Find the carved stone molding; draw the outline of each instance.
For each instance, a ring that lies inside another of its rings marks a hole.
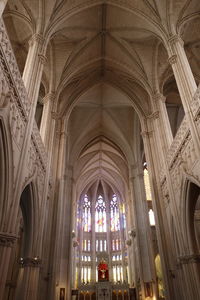
[[[176,63],[177,63],[177,55],[172,55],[172,56],[168,58],[169,63],[172,65]]]
[[[45,65],[47,61],[47,57],[45,55],[41,54],[38,55],[38,56],[41,63],[41,64]]]
[[[159,118],[159,111],[156,111],[146,117],[149,119],[153,119],[154,120],[158,118]]]
[[[178,259],[181,264],[187,264],[196,263],[200,263],[200,255],[198,254],[190,254],[192,255],[188,255],[180,256]]]
[[[154,100],[156,101],[160,101],[164,103],[165,103],[166,99],[166,98],[163,94],[159,93],[155,93],[153,97]]]
[[[44,40],[43,36],[40,34],[36,33],[30,38],[29,42],[29,46],[31,46],[36,42],[40,44],[43,44]]]
[[[200,85],[199,85],[196,91],[194,97],[195,102],[196,101],[200,100]]]
[[[51,92],[52,93],[47,93],[42,99],[42,104],[45,104],[50,101],[53,102],[55,99],[55,93]]]
[[[168,40],[169,44],[172,46],[177,43],[180,43],[182,47],[184,46],[184,42],[180,36],[178,35],[175,35],[171,36]]]
[[[13,247],[16,240],[17,240],[17,236],[7,233],[4,233],[0,232],[0,246],[7,247]]]
[[[153,131],[142,131],[141,134],[142,137],[145,138],[149,138],[153,136]]]
[[[28,257],[24,258],[21,258],[19,262],[21,266],[21,267],[25,268],[26,267],[41,267],[42,261],[41,259],[37,257],[34,258]]]

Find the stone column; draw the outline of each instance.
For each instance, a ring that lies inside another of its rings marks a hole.
[[[122,264],[121,262],[123,273],[123,281],[126,281],[127,283],[126,270],[125,255],[124,251],[125,247],[125,232],[124,232],[125,230],[123,226],[123,214],[121,210],[120,209],[120,200],[118,196],[117,199],[117,200],[119,212],[119,216],[120,230],[121,228],[120,233],[120,241],[121,249],[120,249],[122,257]],[[124,203],[123,205],[125,205]]]
[[[91,264],[92,262],[91,269],[91,280],[92,282],[96,282],[96,248],[95,234],[96,236],[95,229],[95,211],[96,195],[96,191],[95,194],[93,189],[92,197],[91,201],[91,223],[92,239],[91,244],[92,248],[91,257]]]
[[[54,176],[56,184],[55,185],[54,190],[53,213],[54,211],[53,218],[54,226],[53,226],[51,235],[53,240],[51,242],[52,248],[50,260],[52,263],[51,270],[52,268],[52,275],[51,279],[49,283],[48,296],[49,299],[54,299],[59,291],[60,287],[66,288],[66,281],[63,283],[60,277],[61,271],[61,266],[63,255],[63,238],[65,219],[65,213],[66,201],[65,188],[66,182],[65,171],[66,163],[67,138],[66,125],[65,120],[58,119],[57,122],[57,126],[56,130],[57,134],[54,138],[54,149],[53,147],[54,155],[54,160],[52,164],[52,168],[54,168],[55,172]]]
[[[150,226],[148,218],[148,212],[147,207],[145,190],[143,176],[143,171],[140,167],[136,165],[131,171],[132,178],[130,178],[131,186],[133,193],[133,202],[135,218],[136,228],[136,237],[138,248],[139,258],[138,256],[140,272],[140,277],[142,288],[142,295],[145,299],[145,295],[144,288],[145,282],[156,282],[155,270],[153,262],[154,262],[153,254],[150,236]]]
[[[2,15],[8,0],[0,0],[0,17],[2,17]]]
[[[32,258],[28,257],[23,259],[22,266],[19,272],[16,294],[15,300],[25,300],[29,299],[32,300],[36,300],[37,298],[38,287],[39,275],[41,265],[41,261],[38,257]]]
[[[137,276],[136,275],[136,258],[137,260],[135,253],[135,249],[137,246],[135,244],[135,240],[136,234],[135,229],[131,229],[129,232],[129,238],[126,242],[126,243],[128,247],[128,261],[130,281],[130,287],[136,287]]]
[[[162,196],[162,193],[160,185],[160,173],[162,166],[164,169],[164,171],[168,172],[167,168],[164,162],[166,153],[163,150],[160,127],[160,125],[157,118],[152,120],[155,126],[155,130],[152,130],[152,128],[146,128],[147,131],[143,131],[142,134],[144,144],[145,154],[147,162],[150,179],[152,197],[152,201],[156,224],[156,231],[159,249],[159,252],[161,259],[163,273],[163,277],[165,285],[165,289],[166,299],[171,299],[172,297],[177,300],[181,298],[175,298],[176,293],[174,289],[174,278],[172,275],[174,267],[174,249],[171,244],[171,238],[169,232],[169,228],[165,205],[166,204]],[[169,190],[170,196],[168,195],[173,201],[173,195],[171,195],[171,189],[169,185]],[[167,177],[167,182],[169,179],[169,174]],[[147,123],[151,122],[149,119]],[[170,184],[170,180],[168,183]],[[158,130],[160,133],[159,135]]]
[[[111,227],[111,220],[109,216],[110,216],[110,200],[107,189],[105,195],[106,208],[106,212],[109,212],[106,217],[107,227],[106,237],[107,243],[107,248],[108,256],[109,262],[108,260],[109,272],[109,280],[112,281],[113,281],[113,267],[112,254],[111,256],[112,250],[112,245],[111,234],[112,236]],[[110,233],[110,234],[107,233],[111,232]]]
[[[126,217],[127,215],[127,228],[129,229],[126,243],[128,246],[128,256],[129,274],[130,286],[133,287],[137,286],[136,285],[136,266],[135,247],[135,222],[133,210],[133,206],[131,201],[131,197],[132,191],[129,191],[127,205],[127,212]]]
[[[189,123],[191,133],[195,146],[196,152],[199,157],[200,153],[200,134],[197,129],[197,127],[194,121],[194,116],[191,108],[191,104],[193,100],[194,95],[197,89],[197,86],[189,64],[184,48],[184,43],[182,39],[177,35],[173,35],[168,41],[167,49],[169,57],[169,61],[172,66],[173,71],[182,102],[185,113]]]
[[[79,258],[79,267],[78,282],[78,287],[80,286],[82,282],[81,280],[82,280],[81,276],[83,264],[82,258],[83,246],[83,230],[79,230],[79,236],[80,234],[79,243],[80,247]],[[80,207],[81,205],[80,211],[82,211],[83,205],[83,199],[84,195],[82,195],[81,199],[81,203]],[[80,226],[82,227],[83,224],[82,221]]]
[[[17,237],[5,232],[0,232],[0,259],[1,257],[0,264],[0,300],[3,300],[6,281],[9,265],[10,257],[12,248],[17,238]]]
[[[40,86],[42,73],[44,64],[46,61],[45,52],[46,52],[44,39],[42,35],[38,33],[37,33],[33,35],[29,41],[29,49],[28,54],[25,65],[22,78],[28,94],[29,100],[33,103],[37,102],[38,95]]]
[[[55,95],[53,92],[49,92],[51,93],[46,94],[44,98],[42,100],[44,105],[43,108],[42,118],[41,122],[40,131],[41,137],[44,143],[45,147],[47,147],[48,139],[48,137],[51,132],[51,122],[52,118],[54,118],[56,113],[54,112],[55,110]]]
[[[63,218],[63,229],[60,230],[64,233],[61,235],[62,249],[60,265],[60,281],[61,287],[65,287],[66,284],[66,299],[70,299],[71,297],[71,288],[72,290],[71,282],[72,268],[73,266],[71,258],[72,250],[72,229],[73,231],[72,222],[72,193],[73,187],[72,189],[73,183],[73,168],[69,163],[66,167],[64,176],[65,182],[63,198],[63,203],[64,207],[63,216],[60,218]]]
[[[165,143],[166,152],[169,148],[173,140],[173,137],[170,124],[166,106],[165,101],[166,101],[166,97],[159,93],[156,93],[154,96],[154,100],[155,100],[159,115],[161,125],[161,129],[163,138],[163,143]]]

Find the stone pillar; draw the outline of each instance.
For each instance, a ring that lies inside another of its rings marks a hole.
[[[111,227],[111,221],[110,217],[109,218],[107,214],[106,220],[107,224],[107,230],[106,234],[107,246],[108,257],[109,275],[109,281],[113,281],[113,267],[112,254],[111,256],[112,250],[112,245],[111,234],[112,236]],[[106,190],[105,196],[106,208],[106,212],[110,212],[110,200],[107,189]],[[110,232],[110,234],[107,233]],[[108,215],[110,216],[110,214]]]
[[[129,234],[129,238],[126,242],[126,243],[128,247],[128,261],[130,281],[130,287],[136,287],[137,278],[136,269],[136,258],[137,260],[135,253],[135,249],[137,246],[135,240],[136,234],[135,229],[131,229],[128,233]]]
[[[7,276],[9,265],[10,257],[12,248],[17,238],[17,237],[5,232],[0,232],[0,259],[1,257],[0,264],[0,300],[3,300],[4,292]]]
[[[92,239],[91,244],[92,248],[91,257],[91,264],[92,262],[91,269],[91,280],[92,282],[96,282],[96,248],[95,234],[96,236],[95,229],[95,210],[96,196],[96,192],[95,194],[93,189],[92,199],[90,199],[91,201],[91,223]]]
[[[148,218],[148,212],[147,207],[145,190],[143,176],[143,170],[138,166],[134,166],[131,172],[132,177],[130,178],[133,195],[133,201],[135,218],[136,228],[136,236],[138,248],[139,258],[138,256],[140,272],[140,277],[142,288],[142,295],[145,299],[145,283],[150,282],[156,282],[155,270],[153,262],[154,262],[152,247],[150,236],[150,226]]]
[[[163,143],[165,143],[166,152],[169,148],[173,140],[173,137],[170,124],[166,106],[165,102],[166,98],[162,94],[158,93],[157,92],[154,96],[154,100],[155,100],[159,115],[160,120],[163,139]]]
[[[51,243],[51,247],[52,247],[50,260],[52,264],[51,267],[52,271],[52,275],[49,282],[48,297],[50,299],[54,299],[59,291],[60,287],[66,288],[66,281],[64,286],[61,286],[60,276],[61,268],[62,255],[63,243],[63,234],[65,218],[65,206],[66,202],[65,191],[65,185],[66,181],[65,174],[65,162],[66,156],[67,138],[66,125],[65,120],[57,119],[56,130],[55,128],[57,134],[54,137],[54,149],[53,147],[54,155],[54,159],[52,163],[52,167],[55,171],[54,177],[56,182],[53,193],[55,195],[52,203],[53,207],[53,224],[51,236],[52,238]]]
[[[47,148],[48,138],[48,137],[51,132],[51,121],[53,117],[54,119],[55,113],[55,95],[53,92],[49,92],[51,93],[46,94],[42,101],[44,105],[43,110],[41,123],[40,130],[41,137],[43,141],[46,148]]]
[[[0,0],[0,17],[2,17],[2,15],[8,0]]]
[[[197,86],[189,64],[184,48],[184,43],[182,39],[177,35],[173,35],[168,41],[167,49],[169,57],[169,61],[172,66],[173,71],[182,102],[185,113],[188,120],[191,133],[195,146],[196,152],[199,157],[200,153],[200,135],[197,129],[197,127],[194,121],[194,116],[192,112],[191,105],[195,93],[197,89]]]
[[[174,254],[174,249],[171,243],[171,239],[169,231],[169,226],[166,212],[165,201],[164,201],[160,185],[160,172],[162,167],[167,174],[168,193],[169,193],[168,197],[174,201],[174,197],[169,178],[168,170],[166,165],[165,158],[166,153],[163,150],[160,126],[159,120],[158,118],[154,119],[155,118],[147,120],[148,127],[147,125],[146,130],[148,131],[143,131],[142,134],[144,144],[145,154],[147,162],[150,179],[152,197],[152,201],[156,224],[156,231],[159,249],[159,252],[161,259],[163,273],[163,277],[165,285],[165,292],[167,300],[172,298],[177,300],[181,298],[179,294],[177,299],[176,297],[176,293],[181,293],[177,287],[177,292],[175,291],[176,287],[174,287],[174,278],[172,270],[174,270],[175,259]],[[150,127],[150,122],[153,122],[154,130]],[[142,126],[145,127],[143,123]]]
[[[46,51],[45,46],[45,42],[42,35],[37,33],[31,37],[31,38],[29,42],[29,49],[23,74],[22,79],[23,77],[24,84],[26,88],[27,92],[29,98],[32,103],[37,103],[38,96],[41,80],[44,63],[46,62],[45,51]]]
[[[63,229],[60,231],[64,233],[61,236],[62,245],[62,249],[60,265],[60,283],[61,287],[65,287],[66,284],[66,299],[70,299],[71,297],[71,290],[72,288],[71,283],[71,279],[72,269],[73,265],[71,260],[72,246],[72,229],[73,231],[72,224],[72,196],[73,174],[73,170],[72,166],[68,165],[67,165],[65,170],[64,181],[65,179],[65,184],[63,198],[63,206],[64,204],[63,211]]]
[[[79,266],[78,281],[78,286],[80,286],[82,282],[81,280],[83,279],[81,278],[83,263],[82,259],[83,245],[83,230],[82,230],[80,231],[79,232],[79,241],[80,245],[79,260]],[[83,199],[84,195],[82,195],[81,200],[81,207],[80,211],[82,211],[83,203]],[[81,225],[82,227],[82,222]]]
[[[39,276],[41,264],[41,260],[37,257],[33,258],[28,257],[23,259],[22,266],[19,272],[16,294],[15,300],[25,300],[29,299],[31,300],[35,300],[37,299],[38,287]]]

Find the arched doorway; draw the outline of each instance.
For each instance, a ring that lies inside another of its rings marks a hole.
[[[4,297],[5,300],[24,299],[23,297],[24,283],[25,272],[24,271],[26,260],[31,257],[31,252],[33,241],[33,228],[34,230],[33,221],[33,184],[28,184],[24,189],[21,195],[18,216],[17,226],[18,238],[17,242],[12,249],[9,268],[7,277],[6,286]]]

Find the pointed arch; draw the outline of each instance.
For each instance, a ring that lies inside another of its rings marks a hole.
[[[195,209],[197,202],[200,198],[200,183],[194,178],[189,176],[185,176],[183,180],[182,189],[180,210],[182,215],[181,214],[182,231],[184,235],[185,246],[188,253],[188,254],[197,253],[198,251],[198,246],[196,238],[194,220]]]
[[[38,206],[37,195],[36,186],[34,182],[30,182],[24,189],[21,195],[20,202],[20,207],[22,212],[24,228],[24,237],[22,255],[25,257],[36,255],[38,253],[35,253],[37,246],[38,221],[38,211],[39,213]]]

